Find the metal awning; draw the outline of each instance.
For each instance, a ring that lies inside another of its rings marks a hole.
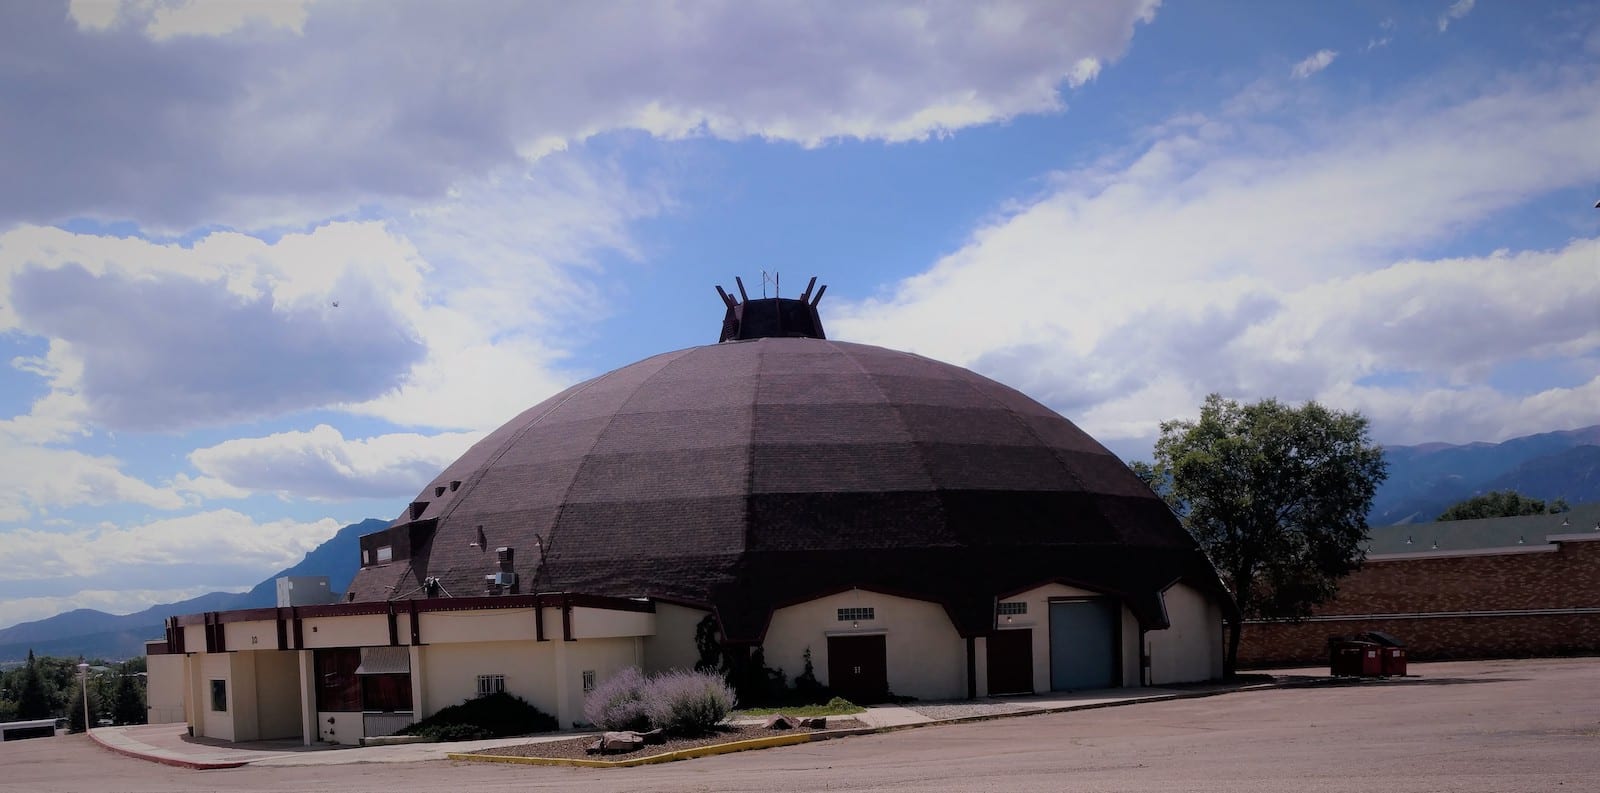
[[[363,647],[361,651],[361,663],[355,671],[356,675],[401,674],[410,672],[409,647]]]

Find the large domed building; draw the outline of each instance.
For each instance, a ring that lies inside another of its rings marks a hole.
[[[623,665],[658,669],[692,666],[701,656],[696,634],[720,636],[723,652],[798,675],[809,660],[819,681],[852,698],[871,701],[892,692],[927,699],[1184,682],[1221,676],[1223,623],[1235,613],[1208,560],[1166,507],[1120,460],[1065,418],[1010,387],[959,367],[900,351],[826,339],[810,287],[797,299],[741,299],[722,293],[726,308],[720,343],[657,355],[573,386],[512,418],[439,474],[387,529],[361,538],[361,567],[343,603],[309,607],[322,620],[368,621],[377,643],[353,623],[328,625],[344,644],[307,643],[301,614],[279,652],[312,651],[320,679],[343,663],[359,689],[375,674],[407,675],[409,715],[419,716],[486,690],[510,689],[570,722],[579,719],[581,692]]]

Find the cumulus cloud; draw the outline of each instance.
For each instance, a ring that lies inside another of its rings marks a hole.
[[[75,3],[70,11],[47,2],[6,4],[0,11],[0,102],[31,109],[5,118],[7,153],[0,157],[0,181],[31,187],[0,195],[0,219],[52,222],[73,215],[132,219],[148,227],[184,229],[201,222],[252,228],[324,218],[374,201],[429,202],[520,157],[541,155],[608,130],[635,129],[661,136],[756,137],[815,145],[839,137],[903,142],[1062,107],[1061,87],[1082,84],[1124,53],[1137,23],[1152,19],[1157,0],[1080,3],[989,3],[755,4],[726,0],[700,3],[473,4],[466,9],[433,3],[201,4]]]
[[[1466,398],[1474,381],[1498,364],[1530,356],[1581,361],[1600,350],[1600,290],[1594,277],[1595,240],[1579,240],[1561,249],[1433,260],[1411,260],[1403,252],[1453,237],[1469,224],[1545,191],[1591,183],[1600,173],[1600,151],[1588,144],[1600,123],[1600,85],[1509,80],[1475,94],[1444,101],[1405,98],[1286,133],[1265,117],[1184,118],[1170,124],[1125,160],[1056,176],[1053,190],[976,231],[965,245],[871,301],[835,304],[828,327],[835,335],[919,352],[980,370],[1038,395],[1103,439],[1149,439],[1161,420],[1191,414],[1207,392],[1242,397],[1322,398],[1338,406],[1368,409],[1389,435],[1436,440],[1499,438],[1520,429],[1543,429],[1512,414],[1595,418],[1590,391],[1559,388],[1531,397]],[[1369,374],[1420,372],[1407,389],[1354,386]],[[1425,423],[1408,412],[1419,402],[1437,409]]]
[[[250,584],[295,562],[337,532],[341,524],[330,518],[312,522],[285,520],[259,522],[234,510],[215,510],[128,526],[109,524],[64,530],[42,530],[26,527],[0,530],[0,543],[7,551],[0,559],[0,580],[13,582],[94,577],[109,586],[151,587],[172,580],[173,570],[182,570],[182,580],[205,586]]]
[[[1297,79],[1304,79],[1325,69],[1333,62],[1338,55],[1336,51],[1328,49],[1322,49],[1296,64],[1291,71],[1292,76]]]
[[[0,522],[26,521],[41,511],[58,508],[127,503],[167,510],[179,509],[185,506],[184,498],[169,489],[159,488],[125,472],[121,462],[111,457],[58,448],[34,446],[0,437],[0,476],[7,484],[0,492]]]
[[[1474,8],[1476,0],[1456,0],[1444,13],[1440,15],[1437,21],[1438,30],[1442,33],[1446,31],[1452,22],[1466,17]]]
[[[425,350],[411,321],[418,313],[422,265],[411,250],[376,223],[343,223],[284,237],[273,244],[235,233],[216,233],[189,247],[25,227],[0,235],[0,324],[50,339],[59,358],[32,366],[50,380],[62,413],[76,405],[99,426],[112,429],[173,429],[280,414],[329,404],[369,400],[397,387]],[[29,421],[44,422],[48,405],[37,405]]]
[[[324,423],[307,432],[293,431],[257,438],[240,438],[191,452],[189,459],[205,476],[201,477],[241,490],[315,499],[387,498],[402,500],[414,496],[441,470],[481,437],[482,433],[447,433],[429,436],[407,433],[398,433],[363,439],[346,439],[340,431]]]

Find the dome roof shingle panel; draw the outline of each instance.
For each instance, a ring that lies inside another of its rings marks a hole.
[[[481,524],[491,546],[512,545],[525,591],[568,591],[665,598],[714,606],[731,640],[757,640],[772,607],[845,586],[875,587],[943,602],[967,636],[992,630],[994,596],[1053,579],[1122,596],[1148,625],[1160,623],[1159,590],[1182,576],[1219,592],[1214,571],[1164,505],[1116,457],[1072,424],[1019,392],[969,371],[911,354],[862,345],[816,339],[765,338],[690,349],[651,358],[574,387],[521,414],[468,451],[420,496],[453,479],[466,482],[427,516],[439,519],[433,538],[408,562],[416,575],[439,576],[452,595],[479,595],[495,555],[469,546]],[[392,597],[395,573],[369,568],[351,587],[361,601]]]

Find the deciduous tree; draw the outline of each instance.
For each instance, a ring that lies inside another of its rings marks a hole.
[[[1446,521],[1545,514],[1555,514],[1568,511],[1569,506],[1563,499],[1557,499],[1547,505],[1545,501],[1525,497],[1513,490],[1491,492],[1460,501],[1447,509],[1435,520]]]
[[[1381,448],[1370,442],[1368,421],[1358,413],[1334,411],[1312,401],[1297,407],[1269,399],[1246,405],[1214,395],[1207,396],[1198,421],[1175,420],[1162,423],[1153,465],[1135,464],[1135,469],[1166,500],[1217,567],[1245,618],[1301,618],[1336,594],[1339,579],[1358,568],[1364,558],[1363,544],[1368,532],[1365,517],[1386,469]],[[1240,631],[1231,631],[1226,660],[1230,673],[1236,666]]]

